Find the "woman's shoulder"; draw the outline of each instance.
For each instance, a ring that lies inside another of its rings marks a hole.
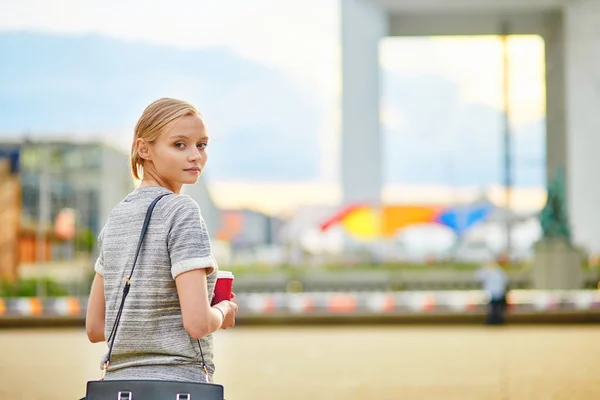
[[[160,201],[164,201],[163,208],[166,211],[177,211],[194,210],[198,210],[199,206],[197,202],[189,196],[180,194],[173,194],[167,196]]]
[[[196,218],[200,216],[200,209],[198,203],[193,199],[186,195],[175,194],[164,197],[159,203],[164,201],[161,208],[163,216],[167,222],[171,222],[192,217]]]
[[[149,204],[159,196],[165,196],[156,204],[156,210],[161,210],[168,213],[174,211],[180,211],[188,209],[194,209],[198,208],[198,204],[190,197],[186,195],[178,194],[171,192],[169,189],[157,186],[150,186],[148,187],[140,187],[131,192],[122,202],[124,204],[130,203]]]

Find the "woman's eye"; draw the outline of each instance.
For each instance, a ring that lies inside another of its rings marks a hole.
[[[199,143],[197,146],[202,149],[206,148],[207,147],[207,143]]]
[[[176,144],[175,142],[175,147],[180,148],[181,148],[186,145],[182,142],[177,142]]]

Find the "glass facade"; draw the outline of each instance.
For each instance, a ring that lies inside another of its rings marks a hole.
[[[37,225],[40,217],[40,192],[45,186],[48,190],[50,206],[50,220],[54,221],[59,212],[65,208],[71,208],[77,210],[78,218],[78,228],[89,228],[96,237],[101,227],[101,186],[99,182],[102,176],[104,152],[113,152],[126,163],[127,155],[108,148],[98,143],[44,142],[37,143],[25,141],[18,145],[20,159],[19,163],[22,192],[22,217],[25,225]],[[14,144],[0,144],[0,153],[9,149],[14,149]]]

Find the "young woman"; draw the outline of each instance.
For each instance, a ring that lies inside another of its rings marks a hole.
[[[131,287],[122,313],[109,365],[103,360],[107,380],[169,380],[195,382],[203,382],[207,380],[200,362],[202,350],[211,383],[214,370],[212,332],[234,326],[237,305],[229,300],[210,306],[218,268],[212,253],[208,233],[197,203],[187,196],[179,194],[183,185],[196,183],[207,161],[208,138],[202,117],[193,106],[181,100],[162,98],[149,105],[144,111],[136,126],[131,151],[131,173],[142,183],[114,208],[99,236],[99,256],[95,265],[96,274],[92,285],[86,317],[86,329],[89,340],[94,343],[108,340],[118,311],[126,278],[130,271],[146,211],[151,202],[160,195],[169,194],[159,200],[152,215],[131,282]]]

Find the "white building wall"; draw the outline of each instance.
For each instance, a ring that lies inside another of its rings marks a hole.
[[[115,206],[134,189],[134,183],[130,172],[129,161],[129,155],[125,152],[114,149],[98,144],[102,152],[101,154],[100,181],[92,184],[99,186],[100,229],[107,222],[109,214]]]
[[[584,246],[593,253],[600,254],[600,68],[600,2],[596,0],[574,0],[566,3],[564,14],[566,89],[566,104],[568,197],[569,209],[575,242]]]
[[[379,117],[380,84],[379,73],[379,41],[388,34],[386,13],[369,0],[341,0],[342,73],[343,84],[342,105],[342,128],[341,151],[343,199],[344,203],[360,202],[364,201],[377,203],[380,199],[383,180],[382,144]]]
[[[207,187],[205,178],[201,177],[195,185],[184,185],[181,193],[187,195],[197,202],[200,208],[202,216],[205,221],[210,237],[214,239],[216,237],[217,233],[221,226],[221,211],[214,202]]]

